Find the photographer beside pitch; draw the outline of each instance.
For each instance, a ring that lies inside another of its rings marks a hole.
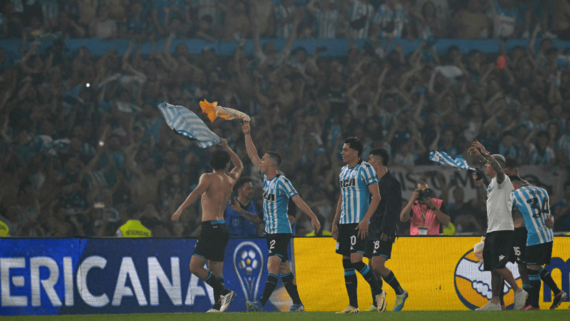
[[[447,212],[447,207],[444,201],[440,199],[432,198],[432,191],[425,182],[420,182],[406,206],[400,214],[400,221],[405,222],[410,221],[410,235],[416,236],[431,235],[440,235],[441,225],[447,227],[450,222],[450,218]],[[411,210],[413,214],[409,214]]]

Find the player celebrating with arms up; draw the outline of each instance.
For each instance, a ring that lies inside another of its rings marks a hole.
[[[511,250],[514,233],[514,227],[512,215],[512,209],[513,201],[512,197],[513,187],[508,176],[503,171],[506,161],[502,155],[491,155],[480,142],[475,141],[468,151],[471,155],[477,155],[486,161],[486,174],[493,179],[487,189],[488,194],[487,203],[488,228],[483,251],[483,259],[484,271],[492,271],[492,277],[497,278],[501,276],[510,284],[513,289],[515,298],[514,309],[518,310],[523,308],[528,293],[519,287],[514,278],[512,273],[506,266]],[[477,310],[501,310],[500,297],[494,294],[490,302]]]
[[[223,264],[225,253],[225,249],[229,239],[229,231],[224,219],[224,210],[236,182],[239,178],[243,170],[243,165],[239,158],[229,147],[226,140],[222,138],[222,146],[226,151],[219,150],[214,153],[210,162],[214,172],[203,174],[200,178],[199,184],[172,216],[172,221],[178,221],[180,216],[185,209],[201,197],[202,215],[202,226],[200,235],[190,262],[190,269],[192,273],[204,281],[213,288],[216,303],[209,312],[224,312],[235,296],[235,292],[224,288],[223,280]],[[229,174],[225,174],[229,167],[230,159],[235,167]],[[208,262],[209,271],[203,267]]]
[[[554,309],[558,307],[565,298],[567,294],[559,289],[548,271],[541,266],[545,264],[550,264],[551,259],[554,236],[552,229],[554,222],[550,210],[548,192],[542,188],[528,184],[517,175],[508,176],[512,183],[514,190],[513,194],[514,198],[514,203],[524,219],[526,227],[528,233],[526,243],[526,255],[524,259],[527,265],[527,273],[530,281],[529,304],[524,310],[539,310],[539,296],[541,285],[541,279],[548,285],[555,295],[550,309]]]
[[[341,196],[338,202],[335,217],[333,221],[332,230],[333,237],[337,240],[336,253],[342,255],[346,287],[349,298],[349,306],[344,310],[336,313],[358,313],[357,280],[355,270],[359,271],[371,287],[373,295],[376,299],[376,305],[379,311],[383,311],[385,307],[385,295],[379,287],[369,266],[362,262],[366,244],[370,219],[377,209],[380,199],[377,174],[372,166],[360,159],[363,148],[362,142],[354,136],[345,140],[341,154],[343,161],[347,164],[341,169],[340,178]]]
[[[254,311],[261,311],[276,287],[278,280],[276,274],[280,273],[285,287],[293,302],[289,312],[300,312],[305,310],[299,296],[295,280],[289,265],[287,250],[292,234],[291,225],[287,216],[289,199],[291,198],[295,204],[299,208],[310,217],[312,226],[319,232],[320,224],[317,217],[301,198],[287,178],[277,173],[277,168],[281,162],[281,156],[275,152],[268,152],[260,159],[251,137],[251,130],[249,122],[243,122],[242,127],[245,138],[246,147],[249,158],[260,172],[264,179],[263,190],[263,204],[265,228],[269,253],[268,265],[268,276],[263,293],[259,301],[245,303]]]

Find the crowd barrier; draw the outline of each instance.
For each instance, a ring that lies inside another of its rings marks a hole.
[[[124,39],[107,40],[103,39],[83,38],[79,39],[63,39],[68,50],[66,54],[71,55],[77,52],[80,46],[84,46],[88,48],[92,56],[99,57],[113,49],[122,55],[127,50],[130,40]],[[439,54],[445,54],[451,46],[457,46],[460,51],[465,54],[472,50],[478,50],[484,53],[497,53],[499,49],[499,39],[438,39],[434,46]],[[212,49],[218,56],[230,56],[234,54],[239,42],[234,40],[209,42],[201,39],[190,39],[186,40],[174,39],[170,48],[172,54],[178,44],[185,44],[190,54],[199,54],[205,49]],[[326,51],[318,54],[323,57],[347,57],[349,50],[349,39],[297,39],[293,47],[304,47],[310,55],[318,47],[327,47]],[[391,42],[390,51],[399,43],[406,55],[414,51],[424,40],[420,39],[409,41],[405,39],[396,39]],[[21,40],[17,39],[1,39],[0,48],[3,48],[13,55],[17,55]],[[505,48],[508,52],[517,46],[528,48],[529,39],[507,39],[505,43]],[[283,39],[261,39],[261,45],[270,42],[274,43],[277,49],[281,50],[287,41]],[[570,47],[570,41],[552,39],[553,47],[564,50]],[[141,54],[148,55],[151,51],[152,45],[149,41],[137,44],[141,47]],[[47,38],[38,47],[39,52],[44,52],[53,42],[57,38]],[[252,56],[254,49],[253,40],[247,40],[243,48],[248,56]],[[354,41],[359,50],[369,41],[362,39]],[[157,40],[157,50],[161,51],[166,39]],[[381,43],[384,47],[387,39],[381,39]],[[536,50],[540,45],[540,41],[536,41]],[[25,48],[30,48],[28,43]]]
[[[196,243],[194,239],[30,239],[0,238],[0,315],[32,315],[199,312],[206,312],[213,304],[213,293],[210,287],[190,273],[188,267],[191,253]],[[482,306],[490,297],[490,273],[482,271],[472,251],[473,245],[479,241],[479,237],[400,237],[394,244],[392,258],[387,264],[410,295],[404,310],[467,310]],[[295,238],[292,242],[292,254],[299,292],[307,311],[332,311],[344,309],[348,303],[344,281],[341,257],[335,253],[335,241],[330,238]],[[267,248],[265,239],[231,239],[227,247],[224,268],[225,286],[237,292],[237,297],[230,307],[229,312],[246,311],[245,301],[260,297],[266,280]],[[552,264],[545,266],[565,292],[569,293],[570,259],[570,237],[555,237]],[[266,311],[285,311],[292,302],[281,283],[266,306]],[[367,308],[372,301],[369,287],[359,274],[359,308]],[[540,299],[541,308],[548,309],[552,300],[552,292],[544,284]],[[390,311],[395,300],[394,291],[384,282]],[[505,298],[507,306],[512,309],[513,291],[506,285],[508,292]],[[508,264],[518,282],[521,283],[516,265]]]

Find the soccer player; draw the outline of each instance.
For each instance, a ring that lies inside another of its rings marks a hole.
[[[291,225],[287,215],[289,199],[292,199],[296,206],[311,218],[311,224],[318,232],[320,224],[316,216],[300,197],[288,179],[283,175],[278,174],[277,169],[281,162],[281,156],[275,152],[266,152],[260,160],[251,136],[251,130],[249,122],[243,122],[242,128],[245,138],[246,148],[249,158],[264,178],[263,192],[263,203],[265,230],[269,252],[268,267],[268,276],[262,296],[258,301],[246,302],[247,306],[254,311],[262,311],[266,303],[273,292],[278,282],[277,275],[280,274],[284,285],[293,302],[289,312],[300,312],[305,310],[299,296],[295,278],[291,271],[288,259],[287,249],[292,235]]]
[[[214,306],[207,312],[224,312],[235,297],[235,292],[224,287],[223,272],[223,264],[226,248],[229,238],[229,232],[224,220],[224,213],[225,205],[230,197],[234,185],[239,178],[243,170],[243,165],[239,158],[229,147],[226,140],[222,138],[222,147],[226,150],[218,150],[213,153],[210,163],[213,169],[212,173],[203,174],[200,178],[199,184],[172,216],[172,221],[178,221],[181,214],[186,208],[201,198],[202,214],[202,222],[201,233],[190,262],[190,271],[213,288],[215,301]],[[226,174],[231,161],[235,167],[230,173]],[[203,268],[207,261],[209,270]]]
[[[514,190],[513,194],[514,198],[514,203],[524,219],[528,234],[526,242],[526,254],[525,259],[527,266],[527,271],[530,282],[529,305],[524,310],[539,310],[539,296],[541,285],[541,280],[548,285],[555,295],[550,309],[556,309],[567,296],[565,292],[561,291],[552,278],[550,273],[541,266],[549,263],[550,265],[554,238],[552,229],[554,222],[550,210],[548,193],[542,188],[528,184],[517,175],[513,175],[509,177],[512,183]]]
[[[225,210],[226,214],[226,220],[229,228],[230,238],[241,237],[245,238],[261,236],[263,231],[263,224],[262,220],[258,220],[258,211],[252,199],[253,197],[253,188],[252,179],[248,177],[242,177],[235,183],[235,189],[238,195],[235,199],[232,197],[226,206]],[[241,211],[245,211],[249,215],[253,215],[254,219],[253,221],[246,216],[239,213]]]
[[[375,213],[370,220],[369,235],[369,239],[366,245],[366,255],[370,260],[370,266],[372,269],[380,290],[383,306],[378,307],[375,298],[373,294],[373,305],[365,311],[371,311],[378,310],[382,312],[386,309],[385,292],[382,288],[382,278],[394,289],[396,296],[396,301],[393,311],[401,311],[408,296],[408,292],[402,289],[393,272],[385,266],[386,261],[391,258],[392,246],[396,237],[396,225],[399,220],[400,213],[402,209],[402,193],[401,184],[391,172],[386,167],[390,159],[390,155],[386,149],[373,149],[370,154],[368,163],[374,168],[379,181],[378,184],[381,199]]]
[[[514,235],[511,252],[509,256],[509,261],[512,263],[517,263],[517,267],[519,272],[524,290],[529,292],[529,296],[525,303],[525,307],[528,306],[530,294],[529,290],[530,288],[530,284],[525,260],[526,252],[527,230],[524,219],[520,211],[519,211],[515,205],[512,210],[513,223],[514,227]],[[518,162],[516,158],[508,157],[506,160],[504,171],[505,175],[509,176],[513,175],[518,176]],[[503,288],[501,285],[501,303],[503,308]],[[501,278],[500,284],[504,283],[503,279]]]
[[[377,304],[378,311],[385,307],[385,293],[379,287],[369,266],[363,263],[362,260],[365,250],[370,220],[376,210],[380,201],[380,197],[376,173],[373,167],[360,159],[363,148],[362,142],[354,136],[345,140],[341,153],[343,161],[347,164],[341,169],[340,178],[341,195],[339,199],[331,231],[334,239],[337,240],[336,253],[342,255],[346,287],[349,298],[349,306],[344,310],[336,313],[358,313],[357,284],[356,269],[370,285]]]
[[[501,276],[510,284],[513,289],[515,298],[514,309],[518,310],[523,308],[528,293],[519,287],[510,271],[506,266],[511,249],[514,232],[514,225],[511,211],[513,203],[512,196],[513,187],[508,177],[504,174],[503,169],[505,166],[505,158],[499,154],[491,155],[480,142],[475,141],[468,151],[471,155],[476,155],[486,160],[486,174],[493,179],[488,187],[487,206],[488,225],[483,254],[485,271],[491,271],[497,280],[497,274]],[[500,297],[494,292],[490,302],[477,310],[501,310]],[[492,288],[497,286],[492,281]]]

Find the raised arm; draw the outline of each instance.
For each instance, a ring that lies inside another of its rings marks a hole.
[[[239,213],[242,217],[251,222],[258,225],[260,224],[264,225],[264,223],[262,219],[257,215],[253,213],[247,211],[241,208],[241,206],[236,202],[235,198],[232,197],[230,201],[230,206],[235,212]]]
[[[204,192],[206,192],[208,188],[210,183],[210,179],[208,178],[207,174],[203,174],[200,179],[198,186],[192,191],[184,202],[180,206],[177,210],[172,216],[172,221],[178,221],[180,216],[185,209],[192,204],[198,200]]]
[[[400,215],[400,220],[401,222],[405,222],[409,221],[411,217],[410,212],[415,201],[418,197],[419,195],[419,191],[417,188],[413,193],[408,203],[401,212]]]
[[[230,172],[229,176],[236,180],[237,181],[241,175],[243,170],[243,164],[240,159],[235,153],[228,145],[226,139],[222,139],[222,147],[229,153],[231,161],[234,165],[234,169]]]
[[[257,170],[260,170],[260,159],[257,151],[252,140],[251,134],[250,131],[251,130],[249,122],[243,122],[242,126],[242,130],[245,136],[245,141],[247,153],[250,159],[255,166],[256,166]]]
[[[319,231],[321,227],[320,222],[319,222],[317,217],[304,201],[302,199],[299,195],[296,195],[291,198],[297,207],[311,218],[311,223],[316,232],[320,232]]]
[[[479,141],[475,141],[472,147],[467,151],[472,155],[477,153],[487,160],[487,161],[492,167],[496,173],[497,181],[498,184],[502,184],[505,179],[505,175],[501,166],[491,155]]]

